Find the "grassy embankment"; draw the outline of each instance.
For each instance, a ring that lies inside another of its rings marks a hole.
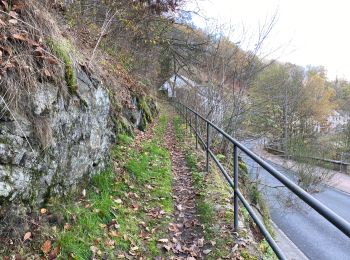
[[[64,218],[66,223],[63,228],[56,232],[57,242],[61,247],[59,258],[64,259],[71,256],[75,259],[88,259],[94,256],[98,258],[105,256],[111,259],[127,255],[137,257],[142,256],[154,257],[162,254],[157,246],[158,240],[167,236],[168,225],[171,221],[171,214],[173,210],[173,204],[171,196],[171,184],[172,184],[170,155],[163,145],[163,140],[167,122],[167,116],[161,115],[158,124],[155,128],[153,137],[149,140],[144,141],[140,146],[130,146],[133,142],[132,138],[126,135],[120,135],[113,152],[113,158],[114,166],[94,177],[90,186],[86,191],[86,195],[77,201],[72,201],[59,206],[55,206],[49,210],[59,212],[64,212]]]

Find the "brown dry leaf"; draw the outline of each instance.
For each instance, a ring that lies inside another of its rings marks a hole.
[[[112,237],[118,237],[119,236],[117,231],[113,230],[110,232],[109,231],[109,235]]]
[[[38,56],[43,56],[43,54],[44,50],[40,47],[37,47],[34,51],[35,55]]]
[[[11,62],[7,62],[4,67],[5,71],[7,69],[15,68],[15,64]]]
[[[110,247],[114,246],[115,242],[114,240],[108,239],[105,241],[106,246]]]
[[[131,251],[128,252],[128,253],[133,256],[137,255],[136,254],[135,252]]]
[[[172,246],[167,245],[163,245],[163,249],[164,248],[168,251],[170,251],[171,247]]]
[[[20,11],[25,7],[25,3],[15,3],[17,4],[13,5],[12,10],[15,11]]]
[[[90,246],[90,249],[94,255],[98,250],[99,249],[95,246]]]
[[[8,10],[9,8],[7,1],[1,1],[3,5],[5,8],[5,10]]]
[[[203,253],[206,255],[208,254],[213,250],[208,249],[204,250],[203,249]]]
[[[19,22],[15,19],[10,19],[8,22],[11,24],[16,24]]]
[[[12,50],[9,48],[7,48],[0,46],[0,48],[3,52],[8,54],[10,57],[12,54]]]
[[[41,208],[40,211],[41,214],[45,214],[47,211],[47,209],[43,208]]]
[[[46,60],[50,63],[48,64],[55,65],[59,63],[56,61],[57,60],[50,57],[46,57]]]
[[[147,184],[146,183],[145,187],[150,190],[153,190],[154,189],[151,185]]]
[[[117,204],[122,204],[122,200],[118,198],[119,199],[115,199],[114,202]]]
[[[182,205],[180,204],[175,206],[177,207],[176,208],[180,211],[184,210],[183,209]]]
[[[0,26],[6,26],[6,23],[0,19]]]
[[[40,43],[30,39],[27,39],[28,44],[34,47],[39,47],[40,45]]]
[[[133,205],[132,203],[132,207],[134,211],[138,211],[139,209],[139,205],[136,203],[134,203]]]
[[[165,238],[166,239],[159,239],[158,242],[163,243],[168,243],[169,240]]]
[[[200,238],[202,239],[198,239],[198,247],[203,247],[204,245],[204,238]]]
[[[14,33],[16,34],[12,34],[12,38],[19,41],[26,42],[27,40],[26,36],[22,34],[18,34]]]
[[[46,240],[43,244],[41,248],[41,249],[44,254],[48,254],[50,252],[51,248],[51,242],[50,240]]]
[[[55,247],[50,253],[49,256],[49,260],[51,260],[56,259],[58,254],[59,254],[61,248],[59,247],[61,246],[59,246]]]
[[[170,230],[168,231],[174,232],[178,231],[178,230],[175,224],[171,223],[170,222],[168,229]]]
[[[72,225],[68,223],[65,223],[64,226],[64,230],[70,230],[72,227]]]
[[[139,247],[138,246],[134,246],[130,248],[130,250],[135,251],[139,250]]]
[[[29,239],[31,237],[32,233],[30,232],[26,232],[24,236],[23,241],[25,241]]]
[[[10,11],[9,14],[11,17],[16,18],[18,17],[18,13],[14,12],[15,11]]]
[[[46,77],[51,77],[51,73],[47,70],[49,69],[44,69],[43,72]]]

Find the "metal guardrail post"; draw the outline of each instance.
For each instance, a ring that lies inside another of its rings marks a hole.
[[[209,157],[210,141],[210,126],[209,122],[206,122],[207,134],[207,138],[206,153],[206,171],[209,172]]]
[[[234,231],[237,232],[238,230],[238,150],[236,145],[234,145],[233,160],[233,165],[234,183]]]
[[[189,131],[191,137],[192,122],[192,114],[190,110],[189,113]]]
[[[185,119],[186,131],[187,129],[188,115],[188,110],[186,105],[185,110]]]
[[[198,116],[199,115],[195,114],[195,130],[196,144],[196,149],[198,149]]]

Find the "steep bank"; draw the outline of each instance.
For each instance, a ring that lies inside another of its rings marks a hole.
[[[64,19],[60,12],[61,6],[51,6],[47,2],[27,1],[2,1],[1,10],[1,48],[0,119],[0,215],[6,215],[13,205],[35,206],[56,196],[64,196],[84,186],[95,174],[104,169],[109,162],[111,144],[115,138],[116,134],[124,131],[130,134],[136,129],[143,130],[157,112],[155,102],[137,81],[133,80],[122,68],[116,66],[108,70],[99,64],[91,65],[88,60],[92,50],[85,46],[78,46],[71,31],[67,30]],[[105,67],[109,66],[107,55],[99,57],[104,60]],[[13,211],[11,215],[20,214]]]

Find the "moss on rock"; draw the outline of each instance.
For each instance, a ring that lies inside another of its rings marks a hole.
[[[141,97],[139,100],[139,109],[143,112],[144,116],[147,121],[147,122],[151,122],[153,119],[152,113],[148,104],[145,98],[146,97]]]
[[[46,41],[53,52],[57,57],[58,58],[62,60],[65,65],[65,80],[71,94],[75,94],[77,91],[77,79],[76,72],[74,67],[73,62],[69,54],[69,49],[68,45],[63,42],[61,43],[51,38]]]

